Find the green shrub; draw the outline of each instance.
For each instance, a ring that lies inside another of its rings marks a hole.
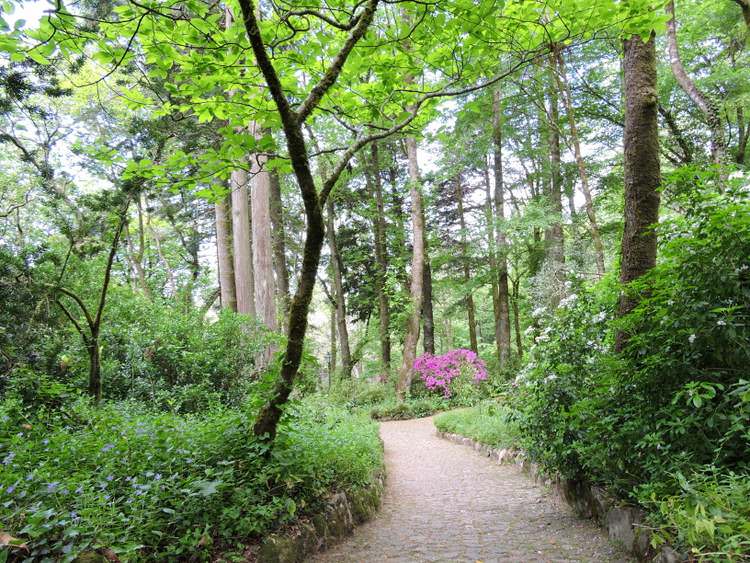
[[[673,545],[690,546],[691,556],[703,561],[744,561],[750,551],[750,477],[729,472],[725,473],[713,467],[702,472],[693,474],[689,479],[681,474],[676,474],[677,493],[659,499],[654,494],[646,505],[654,511],[651,520],[657,544],[668,543]]]
[[[454,410],[443,413],[435,417],[434,422],[437,429],[443,432],[453,433],[468,437],[481,443],[497,447],[510,447],[518,445],[520,436],[515,412],[508,407],[493,401],[485,401],[473,407]]]
[[[400,403],[394,399],[377,404],[370,408],[370,416],[375,419],[382,420],[402,420],[425,417],[449,408],[449,401],[442,397],[435,396],[431,397],[408,399]]]
[[[688,473],[709,463],[736,472],[747,472],[750,461],[750,441],[746,431],[750,419],[744,375],[750,362],[750,211],[745,192],[728,190],[725,194],[693,191],[678,197],[684,214],[660,225],[662,243],[659,264],[629,289],[640,294],[640,305],[624,319],[611,323],[619,290],[613,276],[592,287],[577,287],[551,319],[537,319],[546,326],[538,331],[528,364],[519,375],[516,405],[523,411],[522,424],[528,450],[549,469],[614,485],[619,493],[637,498],[637,486],[647,483],[671,483],[674,472]],[[631,335],[623,354],[610,352],[616,329]]]
[[[7,401],[0,408],[0,516],[4,531],[28,544],[31,558],[71,561],[82,552],[104,546],[127,560],[209,559],[211,550],[230,550],[315,507],[329,490],[367,483],[374,470],[382,465],[382,454],[376,425],[364,416],[357,416],[323,403],[290,405],[272,453],[252,438],[252,412],[217,407],[200,415],[155,414],[132,402],[111,403],[94,410],[81,400],[70,407],[64,423],[51,428],[42,422],[23,418],[17,402]]]

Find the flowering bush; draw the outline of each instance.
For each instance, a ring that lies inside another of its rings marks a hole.
[[[475,352],[465,349],[455,349],[441,355],[424,354],[416,359],[413,365],[414,370],[419,374],[427,390],[442,390],[445,397],[451,397],[453,393],[454,381],[465,373],[475,383],[486,380],[488,376],[486,365]]]

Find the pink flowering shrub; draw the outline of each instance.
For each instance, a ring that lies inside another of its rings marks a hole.
[[[465,349],[455,349],[441,355],[424,354],[416,359],[412,368],[418,373],[428,390],[441,390],[446,398],[451,397],[456,383],[460,379],[470,378],[473,383],[477,383],[486,380],[488,376],[486,365],[475,352]],[[461,378],[461,374],[466,374],[467,378]]]

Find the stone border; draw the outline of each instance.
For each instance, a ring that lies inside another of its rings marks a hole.
[[[292,529],[272,534],[262,540],[257,557],[259,563],[296,563],[315,553],[325,550],[350,534],[356,526],[367,521],[373,517],[379,508],[385,485],[385,474],[382,468],[374,475],[371,484],[348,491],[332,494],[325,502],[324,508],[316,514],[306,518],[294,525]]]
[[[495,448],[458,434],[442,432],[436,429],[437,436],[453,442],[471,447],[482,455],[490,458],[498,464],[512,464],[517,466],[536,482],[552,489],[566,502],[570,505],[578,516],[595,520],[599,525],[607,530],[610,540],[641,561],[650,561],[654,563],[679,563],[688,561],[688,556],[677,552],[669,546],[663,546],[656,554],[650,544],[651,535],[647,527],[641,525],[645,520],[645,513],[636,507],[622,506],[601,487],[578,481],[563,478],[558,474],[548,475],[535,463],[530,461],[526,453],[514,448]]]

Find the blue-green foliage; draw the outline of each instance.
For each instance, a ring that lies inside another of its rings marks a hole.
[[[82,401],[70,406],[53,426],[26,420],[18,402],[6,401],[0,408],[0,517],[5,531],[29,544],[31,557],[70,561],[83,551],[104,547],[129,560],[166,560],[191,557],[207,560],[212,548],[227,552],[314,507],[328,491],[366,483],[382,462],[377,427],[366,417],[353,415],[323,403],[292,405],[287,411],[273,452],[252,438],[253,413],[242,409],[217,408],[197,416],[149,412],[135,402],[112,403],[94,410]]]

